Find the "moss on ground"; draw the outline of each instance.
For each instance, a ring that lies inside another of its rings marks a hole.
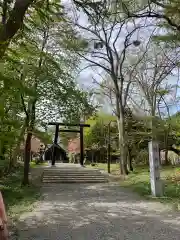
[[[0,179],[0,188],[2,192],[4,200],[8,213],[9,216],[13,218],[18,216],[22,213],[26,211],[31,211],[29,210],[33,209],[33,204],[39,199],[40,195],[39,187],[33,185],[27,186],[23,186],[21,185],[23,174],[23,167],[21,166],[12,173],[7,176]]]

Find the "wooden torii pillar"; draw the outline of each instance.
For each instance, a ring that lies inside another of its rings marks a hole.
[[[47,124],[56,126],[55,131],[54,142],[54,146],[58,144],[58,138],[59,132],[75,132],[80,133],[80,165],[83,166],[84,162],[84,131],[84,127],[90,127],[90,125],[88,124],[74,124],[54,122],[51,122]],[[59,126],[67,126],[80,127],[80,129],[78,130],[72,129],[59,129]],[[56,157],[56,148],[54,147],[53,151],[52,162],[52,166],[55,165]]]

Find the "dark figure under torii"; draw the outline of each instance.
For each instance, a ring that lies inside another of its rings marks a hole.
[[[84,164],[84,136],[83,131],[84,127],[90,127],[90,125],[88,124],[70,124],[54,122],[51,122],[47,125],[54,125],[56,126],[55,130],[54,145],[54,146],[58,144],[58,140],[59,132],[75,132],[80,133],[80,165],[83,166]],[[61,129],[60,131],[59,126],[66,126],[64,127],[68,126],[79,127],[79,130],[63,129]],[[56,148],[54,148],[53,151],[52,162],[52,166],[55,165],[56,157]]]

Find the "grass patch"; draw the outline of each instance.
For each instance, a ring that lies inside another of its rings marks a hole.
[[[161,171],[161,179],[163,180],[163,184],[164,196],[160,198],[156,198],[154,199],[165,203],[180,204],[180,167],[176,167],[168,166],[166,167],[162,167],[160,171]],[[148,167],[136,167],[133,173],[131,173],[124,179],[126,180],[120,180],[120,186],[122,186],[130,189],[142,196],[146,197],[147,198],[151,198],[150,176],[149,169]],[[119,173],[119,164],[111,164],[111,174],[116,175],[120,174]],[[95,167],[92,168],[98,168],[107,171],[107,164],[98,163]]]
[[[111,164],[111,169],[110,167],[111,171],[111,174],[116,175],[118,175],[120,172],[119,164],[118,164],[115,163]],[[101,170],[107,171],[107,163],[98,163],[94,166],[88,165],[86,166],[92,168],[97,168]]]
[[[47,162],[39,163],[37,165],[35,161],[31,161],[33,162],[30,162],[30,166],[31,168],[35,168],[41,166],[47,166],[49,164]]]
[[[151,192],[150,187],[150,182],[148,169],[144,168],[140,168],[142,169],[135,169],[135,171],[134,172],[129,174],[126,178],[126,179],[120,182],[120,185],[124,187],[129,187],[133,190],[137,192],[141,195],[143,196],[147,196],[150,195]]]
[[[164,196],[156,199],[159,200],[165,203],[175,203],[179,204],[180,201],[179,196],[180,198],[180,182],[175,181],[171,180],[174,179],[174,176],[179,175],[180,177],[180,170],[179,168],[169,167],[163,167],[161,170],[161,178],[163,182],[163,186]],[[125,180],[124,181],[120,181],[120,185],[124,187],[128,187],[142,196],[144,196],[148,198],[151,197],[150,176],[150,174],[147,167],[141,168],[143,167],[140,167],[135,169],[134,173],[129,174]]]
[[[8,215],[12,217],[12,218],[17,217],[24,212],[32,210],[33,206],[33,204],[39,197],[40,196],[39,189],[37,186],[21,186],[22,179],[23,175],[23,167],[21,166],[13,173],[12,173],[6,177],[2,178],[0,181],[0,188],[2,192],[5,204],[7,209]]]

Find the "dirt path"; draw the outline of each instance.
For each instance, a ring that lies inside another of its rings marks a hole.
[[[121,188],[115,184],[111,184],[81,185],[71,184],[51,185],[42,187],[43,200],[39,202],[33,212],[22,215],[19,223],[18,224],[19,233],[18,240],[100,240],[122,240],[126,239],[131,240],[145,240],[156,239],[161,240],[172,239],[170,240],[180,239],[180,215],[170,213],[163,205],[153,202],[146,202],[134,194]]]

